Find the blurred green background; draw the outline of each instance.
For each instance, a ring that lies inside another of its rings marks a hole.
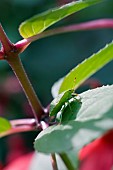
[[[20,56],[30,79],[42,103],[46,106],[52,99],[51,92],[51,88],[54,82],[66,74],[74,67],[83,60],[99,50],[99,49],[104,47],[105,45],[113,40],[113,29],[106,29],[104,30],[86,31],[80,32],[70,33],[49,37],[32,43],[24,53]],[[10,40],[14,43],[22,39],[18,31],[19,24],[28,18],[36,14],[57,6],[64,3],[70,2],[65,0],[7,0],[0,0],[0,20]],[[99,4],[83,10],[61,21],[53,26],[52,27],[64,26],[70,24],[83,22],[101,18],[113,18],[113,0],[103,0],[103,2]],[[24,112],[21,106],[26,99],[23,93],[19,94],[12,95],[10,102],[8,103],[6,111],[10,116],[6,115],[6,117],[12,118],[21,117],[26,117],[25,115],[23,116]],[[113,84],[113,75],[112,77],[113,69],[113,62],[111,62],[97,73],[93,77],[100,80],[102,84]],[[9,76],[13,75],[12,71],[6,62],[0,60],[0,84],[3,84]],[[0,155],[3,155],[1,148],[0,150]],[[0,138],[0,143],[4,143],[2,141]]]

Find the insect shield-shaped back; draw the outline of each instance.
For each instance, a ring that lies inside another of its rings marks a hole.
[[[80,108],[82,103],[81,104],[81,100],[78,94],[74,93],[74,90],[70,90],[66,91],[57,96],[51,103],[50,106],[50,116],[55,116],[57,121],[61,123],[66,121],[73,120],[76,118],[76,115]]]

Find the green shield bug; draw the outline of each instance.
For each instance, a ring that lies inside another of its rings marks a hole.
[[[60,122],[62,122],[72,120],[76,118],[76,115],[79,110],[81,106],[81,100],[79,95],[75,93],[74,92],[73,88],[72,90],[69,90],[64,92],[59,95],[51,102],[50,107],[50,116],[56,116],[57,120]]]

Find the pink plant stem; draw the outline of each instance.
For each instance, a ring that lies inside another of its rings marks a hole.
[[[26,125],[22,125],[24,126],[14,127],[11,129],[5,132],[0,134],[0,137],[2,137],[13,134],[17,133],[26,132],[37,130],[35,129],[37,128],[33,127]]]
[[[4,31],[1,24],[0,25],[0,40],[3,46],[4,51],[8,51],[7,52],[11,50],[14,46],[10,41]]]
[[[16,47],[21,50],[22,48],[22,51],[32,42],[42,38],[55,35],[63,33],[71,32],[80,31],[85,31],[90,30],[103,29],[108,28],[113,29],[113,19],[97,19],[99,20],[90,21],[78,24],[71,25],[67,26],[54,29],[48,30],[49,31],[44,31],[44,32],[33,36],[26,39],[24,39],[20,41],[15,44]]]
[[[26,39],[22,39],[24,40],[19,41],[15,44],[15,48],[20,52],[18,53],[21,53],[29,46],[31,42],[30,42]]]
[[[0,53],[0,60],[4,59],[4,54],[1,50]]]
[[[51,153],[51,161],[53,170],[58,170],[58,168],[55,154],[54,152],[52,155]],[[42,121],[40,122],[41,126],[42,130],[43,130],[49,127],[49,126],[46,122]]]
[[[13,127],[14,127],[25,125],[29,126],[33,127],[31,126],[36,126],[36,120],[33,118],[29,119],[23,119],[11,120],[10,122]]]
[[[33,112],[35,118],[37,122],[37,126],[40,121],[41,117],[44,112],[44,109],[41,104],[31,84],[25,71],[20,59],[18,55],[20,52],[16,46],[10,42],[10,41],[7,37],[1,25],[0,26],[0,40],[2,44],[2,48],[0,52],[1,56],[0,56],[1,58],[6,60],[11,67],[19,82],[23,89],[28,100]],[[25,47],[24,45],[23,49]]]
[[[58,168],[56,158],[55,154],[51,154],[51,161],[53,169],[54,170],[58,170]]]
[[[31,84],[25,71],[20,59],[18,55],[14,55],[14,57],[12,53],[7,59],[8,62],[16,76],[19,82],[22,87],[27,98],[32,109],[34,116],[37,121],[37,125],[40,121],[41,117],[44,112],[43,106],[41,104]]]
[[[7,131],[0,134],[0,137],[2,137],[13,134],[21,132],[33,131],[38,130],[40,131],[41,129],[40,123],[37,127],[37,125],[36,121],[33,117],[32,119],[22,119],[12,120],[10,121],[11,125],[11,129],[10,129]]]
[[[43,130],[49,127],[49,126],[46,122],[42,121],[41,120],[40,125],[42,129]]]
[[[98,19],[100,20],[96,20],[82,23],[78,24],[71,25],[58,28],[46,31],[38,35],[31,37],[25,40],[27,40],[27,42],[31,42],[41,38],[54,35],[64,33],[78,31],[88,30],[92,30],[106,28],[112,28],[113,30],[113,19]]]

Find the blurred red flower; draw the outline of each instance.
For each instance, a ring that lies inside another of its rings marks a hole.
[[[29,168],[30,162],[31,164],[32,158],[34,153],[28,153],[30,154],[25,154],[22,156],[21,156],[10,163],[2,170],[28,170]]]
[[[79,154],[80,165],[79,170],[111,170],[113,167],[113,130],[112,130],[108,132],[103,136],[98,139],[97,139],[86,146],[82,149],[81,150]],[[25,154],[14,160],[6,166],[3,170],[28,170],[29,168],[29,166],[32,160],[33,156],[34,153],[32,152],[33,153]]]
[[[3,166],[1,162],[0,163],[0,170],[3,170]]]
[[[111,170],[113,167],[113,130],[110,131],[103,136],[101,138],[97,139],[86,146],[80,151],[79,156],[80,162],[80,166],[79,170]]]
[[[7,164],[13,161],[18,158],[19,158],[23,155],[27,153],[28,153],[29,150],[28,149],[26,146],[24,138],[20,135],[22,134],[14,134],[16,135],[9,136],[7,140],[8,153],[6,157],[6,162]]]

